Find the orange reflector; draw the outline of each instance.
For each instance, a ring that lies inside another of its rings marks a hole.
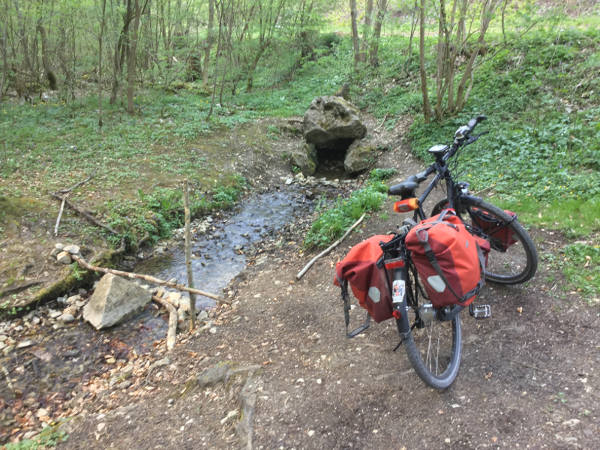
[[[408,198],[410,199],[405,199],[394,203],[394,211],[400,213],[407,212],[418,209],[419,206],[417,198]]]

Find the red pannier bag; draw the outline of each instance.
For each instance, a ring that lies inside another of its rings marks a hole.
[[[410,230],[405,239],[406,247],[411,253],[411,259],[416,268],[422,283],[431,302],[435,308],[456,304],[463,306],[469,305],[475,298],[484,283],[483,276],[486,255],[490,248],[489,243],[469,233],[462,221],[452,209],[445,209],[439,214],[421,222]]]
[[[509,247],[517,242],[515,238],[514,233],[509,226],[510,222],[506,223],[493,216],[486,211],[476,208],[472,208],[471,213],[473,224],[481,229],[486,234],[490,237],[491,243],[494,247],[501,251],[506,251]],[[512,218],[511,221],[516,219],[517,215],[513,212],[508,210],[503,211]]]
[[[342,260],[336,264],[336,277],[333,284],[344,288],[346,281],[350,286],[351,290],[361,306],[367,310],[369,314],[377,323],[392,317],[392,301],[389,280],[385,267],[378,267],[377,263],[381,258],[383,253],[379,242],[389,242],[394,235],[376,235],[355,245]]]

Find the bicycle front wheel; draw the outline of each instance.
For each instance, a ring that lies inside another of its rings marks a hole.
[[[425,324],[419,317],[415,316],[408,322],[415,325],[404,342],[407,355],[418,376],[428,385],[436,389],[446,389],[453,383],[458,374],[462,350],[462,339],[460,315],[456,314],[452,320],[442,321],[434,318]],[[410,314],[414,314],[413,310],[409,307]]]
[[[516,219],[499,208],[475,197],[461,197],[457,212],[472,233],[485,239],[490,242],[491,250],[489,254],[485,271],[486,280],[502,284],[515,284],[522,283],[532,278],[537,270],[538,260],[534,243],[527,232]],[[499,234],[507,235],[510,243],[498,239]],[[488,225],[482,223],[482,216],[486,219]],[[495,224],[490,228],[489,223]]]

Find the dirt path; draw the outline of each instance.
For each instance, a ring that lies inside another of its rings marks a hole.
[[[274,238],[232,287],[234,307],[219,312],[214,334],[206,330],[178,344],[176,350],[158,365],[146,364],[142,377],[128,386],[92,394],[90,389],[80,396],[83,413],[67,425],[70,437],[60,448],[248,448],[249,439],[253,448],[526,448],[600,448],[598,311],[573,294],[565,301],[552,294],[561,286],[545,284],[549,270],[542,263],[535,279],[523,287],[487,286],[481,298],[492,305],[493,318],[477,322],[463,313],[463,355],[460,373],[452,388],[440,393],[425,386],[413,371],[402,348],[392,353],[399,339],[392,321],[374,325],[363,336],[346,340],[339,291],[332,283],[335,262],[341,259],[350,246],[370,235],[389,231],[399,216],[374,216],[342,246],[315,265],[299,283],[293,279],[311,255],[300,255],[300,230]],[[419,166],[401,148],[384,157],[400,163],[409,175]],[[558,244],[556,235],[533,233],[540,251],[548,251]],[[362,320],[363,316],[354,310],[354,320]]]

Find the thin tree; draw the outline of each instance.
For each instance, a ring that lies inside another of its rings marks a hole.
[[[98,126],[101,131],[103,124],[102,95],[102,80],[103,72],[102,68],[103,42],[104,32],[106,20],[106,0],[102,0],[102,12],[101,17],[100,32],[98,38],[98,45],[99,49],[98,54],[98,74],[97,78],[98,90]]]

